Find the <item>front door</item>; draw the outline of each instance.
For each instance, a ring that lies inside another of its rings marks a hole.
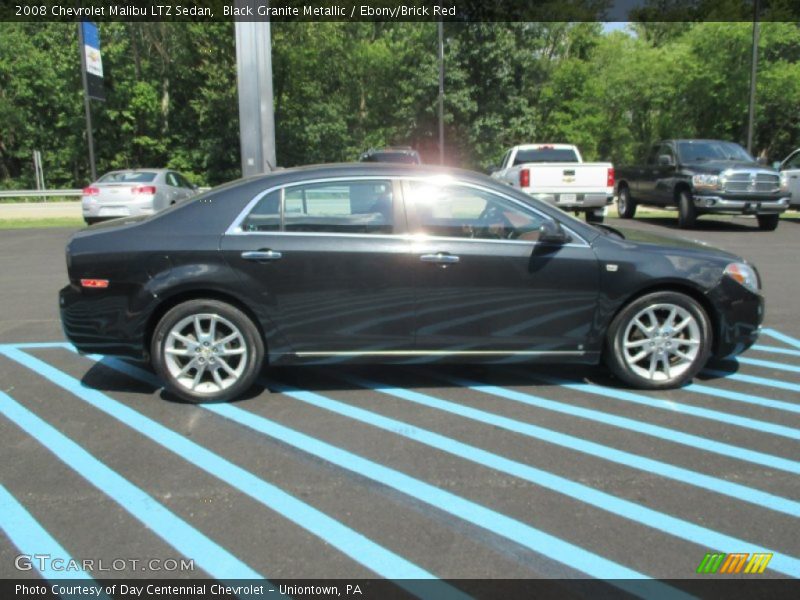
[[[415,263],[417,298],[416,344],[418,350],[467,356],[472,353],[508,353],[526,357],[559,353],[578,355],[584,351],[596,307],[599,270],[593,250],[579,239],[562,245],[538,243],[539,227],[547,217],[531,208],[494,192],[464,184],[444,184],[409,180],[403,189],[409,213]]]

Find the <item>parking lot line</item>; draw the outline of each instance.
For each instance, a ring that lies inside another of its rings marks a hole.
[[[214,578],[227,579],[264,579],[261,575],[172,512],[154,498],[107,466],[77,444],[6,394],[0,391],[0,409],[3,415],[35,439],[56,457],[123,508],[176,550],[187,557],[194,558],[199,566]]]
[[[680,388],[683,391],[713,396],[744,403],[789,412],[800,413],[800,404],[796,404],[783,401],[775,400],[752,394],[746,394],[699,384],[693,383]]]
[[[288,444],[355,473],[374,480],[501,536],[505,537],[538,553],[599,578],[637,579],[648,578],[643,575],[499,513],[404,474],[251,413],[226,404],[203,405],[205,409]],[[104,359],[102,364],[138,379],[152,383],[153,378],[151,374],[117,359]],[[317,394],[297,390],[269,381],[268,386],[296,399],[317,398]]]
[[[596,385],[591,383],[573,382],[561,379],[539,375],[527,375],[533,379],[562,387],[571,390],[601,396],[648,407],[720,422],[739,427],[792,439],[800,440],[800,429],[785,426],[777,424],[685,404],[678,402],[665,400],[628,391]],[[800,463],[796,463],[796,468],[800,469]]]
[[[752,358],[740,356],[735,359],[739,363],[767,368],[796,373],[800,373],[800,367],[779,362]]]
[[[715,369],[704,369],[704,373],[720,378],[733,380],[778,389],[800,393],[800,385],[779,380],[746,374],[728,371],[723,371]]]
[[[523,392],[437,373],[431,376],[445,380],[465,388],[544,409],[579,417],[643,434],[725,456],[800,475],[800,463],[780,457],[740,447],[672,429],[619,416],[551,400]]]
[[[772,328],[763,328],[762,332],[775,339],[776,339],[796,348],[800,349],[800,340],[779,331]]]
[[[458,457],[530,482],[624,518],[689,542],[709,548],[741,547],[752,548],[749,552],[776,552],[752,543],[689,522],[540,469],[498,455],[428,430],[341,402],[317,393],[299,390],[280,384],[270,383],[270,387],[286,395],[312,405],[410,439]],[[209,408],[214,411],[236,419],[241,424],[252,427],[251,422],[262,423],[262,418],[232,407],[217,405]],[[800,560],[782,554],[776,570],[791,576],[800,577]],[[371,390],[388,393],[390,392],[363,379],[347,376],[346,380]],[[399,394],[419,395],[416,391],[395,390]]]
[[[765,508],[797,517],[800,516],[800,503],[783,497],[687,469],[551,430],[445,400],[415,391],[390,386],[361,378],[340,376],[339,377],[362,387],[466,418],[510,431],[645,472],[651,473],[689,485],[724,495]]]
[[[751,347],[752,351],[753,350],[770,353],[780,354],[797,357],[800,357],[800,350],[795,350],[787,349],[768,345],[756,344]]]
[[[44,555],[62,560],[65,568],[57,570],[53,568],[52,559],[42,563],[37,559],[30,560],[30,565],[45,578],[52,579],[70,579],[90,581],[95,581],[85,570],[66,568],[69,563],[74,560],[58,541],[50,535],[16,498],[0,483],[0,528],[21,553],[29,557],[36,555]],[[5,394],[0,391],[0,402]],[[107,598],[104,593],[101,597]]]
[[[390,551],[311,506],[194,442],[99,391],[83,386],[79,381],[41,360],[20,350],[6,346],[0,348],[0,353],[28,368],[87,403],[112,417],[199,468],[214,476],[311,533],[377,574],[390,579],[437,579],[434,575]]]

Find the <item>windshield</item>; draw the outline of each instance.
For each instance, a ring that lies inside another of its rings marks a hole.
[[[748,154],[746,150],[737,144],[731,142],[717,141],[685,141],[677,143],[678,153],[682,162],[719,161],[719,160],[732,161],[740,161],[755,162],[753,158]]]
[[[104,175],[98,180],[98,183],[145,183],[154,181],[157,174],[153,172],[135,171],[120,171],[116,172],[112,172]]]
[[[542,147],[533,149],[524,149],[518,150],[514,160],[514,166],[525,163],[538,163],[555,162],[578,163],[578,158],[574,149],[568,148],[559,149]]]

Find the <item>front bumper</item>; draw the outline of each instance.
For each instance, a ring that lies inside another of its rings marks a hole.
[[[746,198],[728,198],[720,196],[698,194],[693,197],[696,208],[704,213],[722,213],[731,212],[739,214],[780,214],[789,208],[790,196],[768,199]]]
[[[729,277],[724,276],[717,285],[706,294],[715,311],[714,320],[714,336],[713,353],[716,358],[723,358],[740,354],[748,349],[757,341],[764,318],[765,308],[763,295],[753,293]]]

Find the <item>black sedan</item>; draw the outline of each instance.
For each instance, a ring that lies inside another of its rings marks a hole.
[[[592,226],[483,175],[470,172],[388,164],[350,164],[299,168],[226,184],[153,216],[123,219],[83,229],[72,237],[66,251],[70,284],[59,293],[64,332],[80,351],[149,359],[170,390],[187,401],[229,400],[249,389],[264,364],[355,362],[411,364],[434,361],[604,363],[625,383],[648,390],[680,386],[696,374],[711,356],[724,357],[742,352],[755,342],[764,313],[757,272],[740,257],[690,242]]]

